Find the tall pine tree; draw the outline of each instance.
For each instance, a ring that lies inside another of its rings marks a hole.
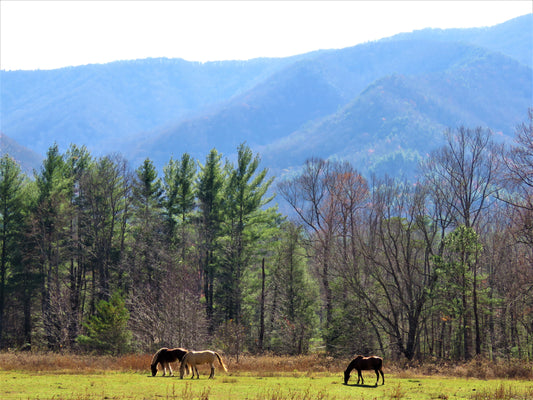
[[[228,163],[226,167],[228,177],[224,190],[224,220],[223,224],[224,234],[223,252],[219,277],[220,281],[218,296],[223,319],[234,320],[237,324],[241,324],[242,316],[243,286],[243,277],[252,260],[254,243],[258,238],[254,234],[254,227],[259,221],[258,217],[262,207],[272,199],[264,197],[273,179],[266,179],[267,169],[258,171],[260,160],[258,155],[253,155],[251,149],[244,144],[240,144],[238,150],[236,167]]]
[[[22,261],[22,245],[24,229],[24,178],[19,165],[6,154],[0,160],[0,349],[4,348],[5,319],[4,315],[6,291],[9,280],[13,279],[16,270],[20,270]]]
[[[216,266],[216,257],[217,241],[220,235],[222,215],[222,192],[224,181],[224,177],[222,167],[220,162],[221,156],[215,149],[212,149],[206,158],[205,165],[200,165],[200,172],[198,178],[197,189],[198,209],[198,224],[200,243],[200,268],[203,278],[203,292],[205,300],[206,310],[206,315],[211,332],[213,328],[214,289]]]

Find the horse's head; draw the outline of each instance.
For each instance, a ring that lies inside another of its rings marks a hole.
[[[154,376],[152,377],[156,376],[157,372],[157,363],[156,365],[155,363],[151,365],[152,376]]]
[[[189,352],[186,352],[182,357],[180,367],[180,379],[183,379],[185,372],[186,369],[187,371],[187,375],[189,372],[189,366],[188,364]],[[193,377],[194,375],[194,369],[193,371]]]
[[[348,384],[348,381],[350,377],[350,373],[349,369],[346,369],[344,373],[344,384]]]

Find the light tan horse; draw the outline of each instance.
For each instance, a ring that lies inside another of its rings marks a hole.
[[[213,351],[209,350],[205,350],[203,351],[190,351],[186,353],[181,362],[180,371],[180,378],[183,378],[186,366],[191,367],[192,373],[191,379],[195,378],[194,377],[194,373],[196,370],[197,379],[199,379],[199,375],[198,370],[196,366],[202,364],[210,364],[211,368],[211,372],[209,378],[210,379],[214,377],[215,368],[214,364],[217,358],[225,372],[227,372],[227,369],[221,358],[219,354]]]

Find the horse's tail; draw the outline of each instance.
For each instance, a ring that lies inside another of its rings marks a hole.
[[[225,372],[229,372],[228,371],[220,356],[216,351],[215,354],[217,357],[219,362],[223,368]]]

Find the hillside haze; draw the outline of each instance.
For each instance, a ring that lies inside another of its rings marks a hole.
[[[66,68],[48,71],[1,71],[1,132],[22,147],[41,156],[56,142],[63,151],[71,144],[86,145],[94,156],[120,152],[136,167],[148,156],[160,169],[172,157],[177,158],[186,151],[202,162],[213,147],[230,158],[240,143],[245,142],[262,156],[262,165],[278,176],[298,168],[307,158],[315,156],[349,160],[364,173],[370,172],[413,175],[417,161],[442,142],[442,134],[448,128],[481,126],[492,129],[500,140],[511,140],[517,124],[525,121],[528,107],[532,107],[533,13],[493,27],[445,30],[426,29],[344,49],[319,51],[288,58],[199,63],[175,59],[150,59]]]

